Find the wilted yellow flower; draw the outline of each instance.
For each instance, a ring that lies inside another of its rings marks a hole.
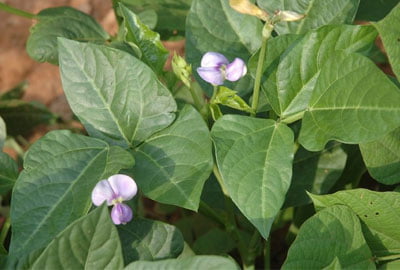
[[[230,6],[235,10],[241,13],[250,15],[255,16],[265,21],[267,21],[269,17],[268,13],[255,5],[248,0],[230,0]]]

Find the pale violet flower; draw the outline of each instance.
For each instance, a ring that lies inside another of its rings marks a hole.
[[[243,77],[247,73],[247,69],[244,61],[239,58],[235,58],[230,64],[225,56],[219,53],[213,52],[208,52],[204,54],[201,60],[201,67],[198,68],[197,71],[200,77],[204,80],[214,85],[222,85],[225,79],[231,81],[236,81]]]
[[[130,207],[122,202],[132,199],[136,195],[137,191],[137,186],[134,180],[130,176],[119,174],[117,174],[112,176],[107,179],[99,181],[93,190],[91,198],[94,205],[99,206],[104,202],[107,202],[107,205],[113,205],[111,213],[111,217],[115,225],[124,224],[132,220],[133,215]]]

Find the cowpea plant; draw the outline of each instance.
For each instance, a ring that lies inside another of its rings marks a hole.
[[[400,7],[399,1],[338,0],[175,0],[114,0],[113,4],[119,27],[118,35],[111,36],[89,15],[68,7],[48,8],[34,15],[0,3],[0,8],[11,13],[36,20],[27,43],[27,52],[35,60],[59,65],[63,88],[71,109],[85,128],[86,134],[76,134],[66,130],[51,131],[31,146],[25,154],[22,171],[5,152],[0,155],[0,192],[6,200],[11,192],[10,210],[0,235],[2,267],[12,269],[246,269],[278,267],[285,269],[393,269],[400,267],[400,195],[396,187],[400,182]],[[163,69],[169,55],[157,31],[165,38],[173,36],[171,29],[185,30],[187,59],[174,55],[171,72]],[[0,117],[0,148],[6,139],[6,126]],[[389,67],[391,71],[384,73],[376,63]],[[355,20],[372,21],[363,25],[353,24]]]

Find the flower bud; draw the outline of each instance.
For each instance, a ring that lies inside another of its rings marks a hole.
[[[282,11],[280,10],[275,13],[277,14],[275,14],[278,20],[278,21],[291,22],[300,20],[304,18],[305,16],[304,14],[300,14],[296,12],[292,11]]]
[[[231,7],[235,10],[240,13],[246,14],[258,17],[262,20],[267,21],[269,17],[268,13],[258,7],[252,3],[248,0],[230,0],[229,2]]]
[[[173,71],[178,78],[188,87],[190,87],[191,78],[192,72],[192,67],[185,60],[185,59],[175,53],[172,59],[172,67]]]

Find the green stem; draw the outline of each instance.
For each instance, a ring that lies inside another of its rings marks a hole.
[[[37,17],[37,15],[21,10],[10,6],[4,3],[1,3],[0,1],[0,10],[2,10],[11,14],[13,14],[22,17],[30,19],[36,19]]]
[[[215,163],[213,167],[213,172],[222,190],[224,195],[227,197],[229,197],[229,193],[228,193],[226,188],[223,182],[223,180],[218,168]]]
[[[213,93],[209,103],[211,103],[211,105],[214,101],[217,95],[219,87],[218,85],[213,85]]]
[[[267,239],[264,247],[264,269],[267,270],[271,269],[270,262],[270,239]]]
[[[246,269],[254,269],[255,266],[254,265],[255,259],[257,254],[256,253],[257,245],[259,241],[260,237],[260,235],[257,229],[255,229],[249,244],[247,249],[246,260],[245,258],[246,264]]]
[[[375,258],[375,260],[380,262],[382,261],[386,261],[400,259],[400,254],[394,254],[396,255],[392,255],[381,257],[379,257]]]
[[[257,65],[255,81],[253,91],[252,106],[251,104],[252,111],[251,116],[255,116],[257,111],[259,100],[261,81],[263,69],[266,53],[267,42],[271,35],[273,29],[273,25],[269,23],[266,23],[263,29],[263,33],[262,44],[260,51],[260,52]]]
[[[7,217],[7,218],[4,223],[2,227],[2,229],[0,235],[0,244],[3,244],[6,238],[11,224],[10,223],[10,217]]]
[[[220,225],[224,227],[225,227],[225,220],[209,206],[209,205],[202,201],[200,201],[200,203],[199,212],[203,214],[204,216],[208,217]]]
[[[300,111],[302,112],[299,112],[295,114],[289,116],[285,118],[282,118],[281,121],[282,123],[289,124],[297,121],[303,118],[305,111]]]
[[[189,87],[189,90],[193,100],[195,106],[199,112],[203,112],[202,111],[203,106],[196,93],[194,88],[193,87],[193,83],[192,83],[188,86],[189,85],[185,85]]]

